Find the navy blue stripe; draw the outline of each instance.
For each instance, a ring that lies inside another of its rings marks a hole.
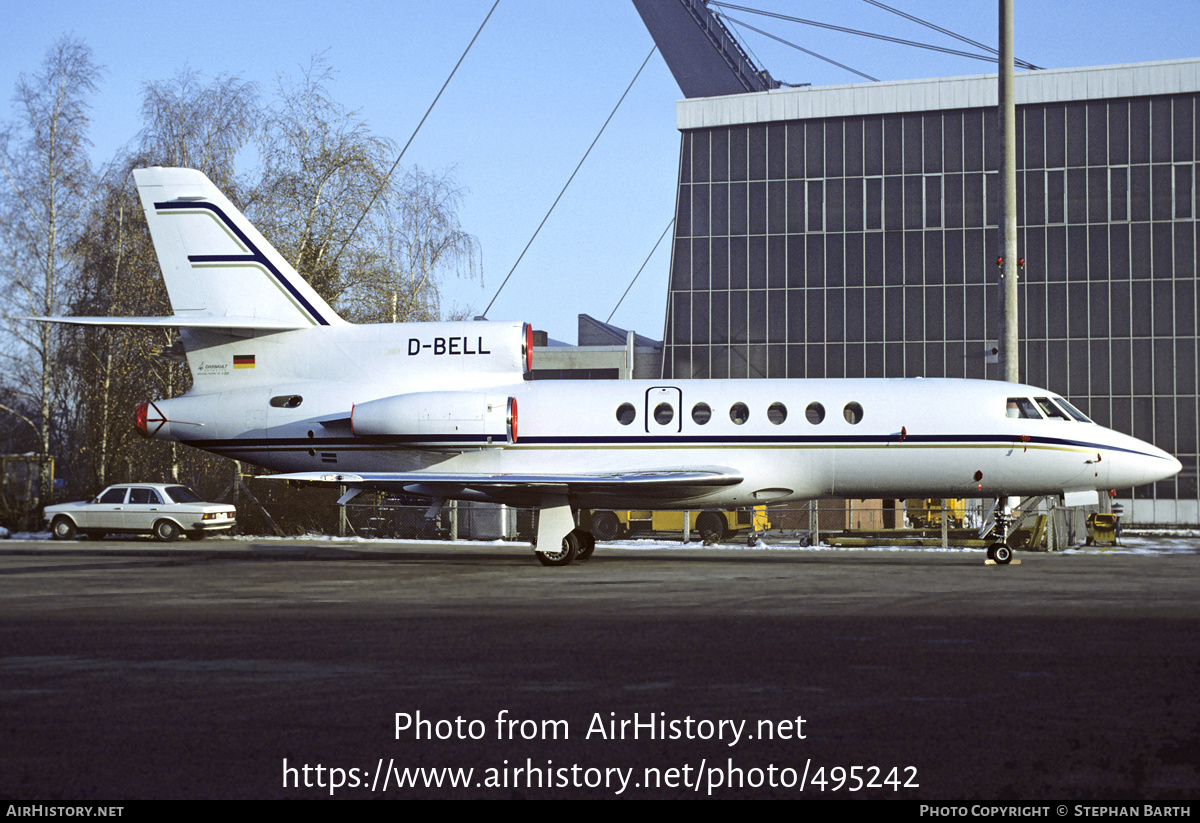
[[[520,445],[599,446],[636,445],[726,445],[730,446],[777,445],[901,445],[898,435],[834,435],[812,436],[787,435],[697,436],[602,436],[520,437]],[[443,444],[464,445],[473,444],[486,445],[489,435],[394,435],[386,436],[324,438],[318,440],[295,438],[251,438],[214,440],[190,439],[181,441],[193,446],[210,450],[260,448],[275,450],[343,449],[370,450],[381,448]],[[1026,442],[1010,435],[982,435],[907,435],[903,445],[923,443],[952,445],[961,444],[982,444],[1021,448],[1034,445],[1057,446],[1094,450],[1108,450],[1143,456],[1158,456],[1132,449],[1064,438],[1032,437]],[[491,435],[492,444],[507,443],[505,435]]]
[[[257,247],[217,205],[208,202],[196,201],[168,201],[154,204],[156,209],[168,210],[201,208],[213,212],[239,239],[252,253],[245,255],[188,255],[189,261],[194,263],[245,262],[258,263],[268,270],[277,281],[282,286],[300,303],[315,321],[322,325],[330,324],[299,291],[292,282],[279,271]]]

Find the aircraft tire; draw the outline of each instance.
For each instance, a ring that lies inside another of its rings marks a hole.
[[[535,551],[536,556],[541,564],[545,566],[566,566],[574,561],[581,545],[581,541],[576,531],[571,531],[563,538],[561,551],[554,553]]]
[[[53,520],[51,528],[53,539],[58,540],[70,540],[76,537],[77,530],[75,524],[69,517],[63,516],[58,516]]]
[[[596,537],[591,533],[584,531],[576,530],[574,533],[578,534],[581,544],[575,558],[577,562],[586,562],[592,555],[595,549]]]
[[[1012,551],[1006,544],[997,544],[994,548],[992,559],[999,565],[1004,565],[1010,563],[1012,559]]]

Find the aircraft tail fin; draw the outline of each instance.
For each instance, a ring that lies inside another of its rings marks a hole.
[[[193,169],[153,167],[133,171],[173,310],[181,325],[219,323],[215,318],[228,318],[232,327],[253,328],[259,320],[265,330],[345,323],[202,172]]]

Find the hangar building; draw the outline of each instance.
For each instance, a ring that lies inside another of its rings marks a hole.
[[[681,143],[677,209],[663,355],[663,377],[998,377],[994,353],[999,331],[997,255],[997,76],[993,75],[823,87],[782,88],[681,100],[677,112]],[[1026,263],[1021,273],[1020,368],[1023,381],[1063,393],[1098,422],[1147,440],[1177,455],[1185,467],[1178,477],[1136,490],[1124,507],[1131,522],[1200,524],[1197,430],[1197,246],[1200,242],[1200,59],[1019,73],[1016,77],[1019,253]]]

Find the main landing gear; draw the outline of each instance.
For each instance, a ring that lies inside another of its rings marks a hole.
[[[543,499],[539,512],[538,523],[534,552],[541,564],[545,566],[566,566],[574,562],[584,562],[590,558],[595,548],[595,538],[590,530],[592,525],[588,510],[584,509],[580,512],[582,521],[577,527],[574,514],[565,495],[550,495]]]
[[[543,566],[566,566],[573,562],[586,562],[594,552],[595,546],[595,538],[591,533],[575,528],[562,539],[562,549],[557,552],[546,552],[535,549],[535,554]]]

